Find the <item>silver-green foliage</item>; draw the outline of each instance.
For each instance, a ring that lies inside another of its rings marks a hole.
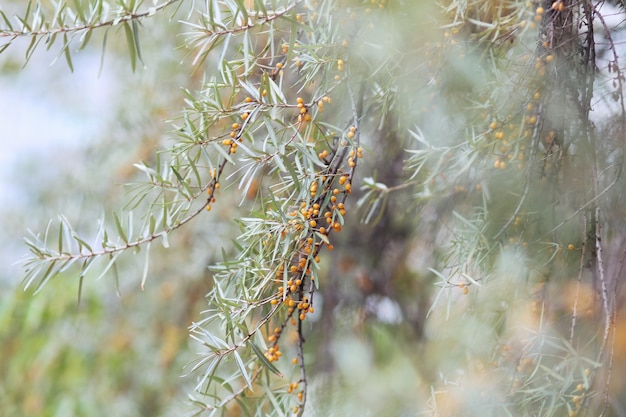
[[[72,69],[73,48],[81,49],[97,31],[103,31],[103,44],[111,33],[124,32],[133,70],[142,59],[140,33],[154,15],[168,13],[181,27],[181,46],[190,54],[185,64],[204,75],[201,88],[185,90],[185,105],[173,125],[174,145],[161,151],[153,164],[136,164],[147,180],[133,187],[125,209],[100,222],[95,238],[81,237],[65,217],[26,241],[33,255],[25,261],[26,285],[39,287],[61,273],[75,269],[82,280],[90,274],[105,275],[125,252],[145,252],[142,286],[150,275],[150,245],[158,240],[167,248],[170,235],[221,203],[223,193],[234,193],[250,213],[239,219],[238,254],[210,267],[214,278],[209,307],[191,327],[191,335],[204,349],[189,371],[198,373],[197,393],[191,397],[203,414],[219,415],[235,402],[248,415],[304,414],[308,384],[303,325],[325,280],[319,261],[348,220],[346,208],[365,147],[384,148],[389,137],[408,148],[399,185],[377,180],[377,169],[365,173],[359,204],[366,223],[379,223],[397,194],[407,191],[420,218],[419,228],[438,249],[427,269],[436,287],[429,313],[438,318],[445,302],[445,317],[463,315],[490,339],[464,353],[468,363],[492,361],[501,396],[488,403],[492,413],[552,414],[581,409],[565,392],[580,382],[590,391],[593,372],[605,360],[615,305],[607,286],[616,284],[616,275],[608,278],[600,228],[609,223],[609,206],[618,198],[611,191],[620,179],[622,162],[610,159],[624,130],[623,79],[614,42],[606,50],[614,54],[607,77],[613,77],[615,88],[598,82],[593,32],[572,32],[573,28],[593,27],[592,1],[571,1],[561,10],[524,2],[442,1],[438,10],[423,2],[306,0],[277,1],[211,0],[204,2],[175,0],[149,6],[140,2],[60,2],[50,9],[33,2],[14,20],[2,12],[2,51],[20,36],[32,39],[25,58],[29,59],[42,41],[50,48],[61,37],[60,53]],[[573,342],[578,311],[572,311],[570,340],[546,330],[543,306],[534,310],[538,332],[527,338],[518,358],[508,359],[498,346],[522,343],[505,311],[534,298],[548,306],[546,292],[532,290],[533,286],[562,285],[574,270],[581,284],[591,270],[600,289],[602,331],[590,358],[579,356]],[[607,143],[599,143],[591,105],[593,98],[614,100],[604,131],[615,133]],[[520,271],[511,294],[499,288],[498,297],[472,297],[475,290],[489,295],[508,272],[501,262],[513,253]],[[563,252],[575,238],[581,248],[580,266]],[[465,313],[458,310],[457,295],[472,290]],[[523,381],[509,368],[528,357]],[[572,50],[587,50],[587,62],[575,61]],[[293,365],[279,359],[284,352],[295,358]],[[286,334],[295,330],[296,341],[289,345]],[[425,28],[413,37],[416,21]]]

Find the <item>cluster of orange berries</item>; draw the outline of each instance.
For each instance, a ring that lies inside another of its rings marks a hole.
[[[278,62],[272,70],[271,72],[271,76],[274,77],[278,75],[278,76],[282,76],[283,74],[283,69],[284,65],[282,62]]]
[[[307,233],[300,242],[291,261],[282,264],[276,269],[274,282],[277,286],[276,291],[268,303],[277,307],[284,304],[287,309],[287,317],[282,325],[274,329],[267,339],[270,345],[264,356],[270,361],[277,361],[282,355],[278,346],[279,340],[287,323],[294,325],[305,320],[307,315],[315,311],[313,305],[305,294],[305,280],[315,281],[315,275],[313,271],[317,269],[320,259],[319,252],[325,244],[330,251],[334,249],[327,236],[332,232],[340,232],[346,212],[345,204],[339,200],[341,194],[348,194],[352,192],[351,176],[340,169],[333,173],[319,174],[310,185],[310,202],[302,202],[299,207],[286,213],[289,219],[280,232],[284,236],[290,231]],[[363,151],[361,147],[350,150],[347,162],[353,168],[357,158],[363,158]],[[357,127],[350,127],[341,146],[348,146],[347,141],[355,137]],[[296,98],[301,116],[309,114],[302,98]],[[332,101],[327,96],[317,102],[318,108]],[[327,149],[319,153],[319,158],[325,160],[331,154]],[[329,196],[322,205],[320,201],[323,196]],[[291,387],[291,392],[297,388],[297,384]],[[299,358],[295,358],[292,362],[296,364]],[[304,394],[299,393],[299,398]]]
[[[348,160],[348,164],[350,168],[354,168],[356,166],[355,157],[358,158],[362,158],[363,156],[363,151],[361,147],[358,147],[356,150],[352,149],[349,154]],[[350,131],[347,136],[351,139],[354,135],[354,131]],[[349,193],[348,189],[345,190]]]
[[[494,121],[489,125],[490,130],[493,132],[493,135],[496,140],[500,140],[504,139],[505,135],[503,130],[499,129],[500,126],[499,126],[498,122]]]
[[[268,360],[268,361],[273,362],[277,361],[282,355],[282,353],[279,349],[278,345],[274,345],[269,348],[268,351],[266,351],[264,355]]]
[[[338,233],[342,228],[341,223],[338,219],[346,214],[345,206],[342,202],[337,203],[336,195],[331,195],[329,208],[322,214],[320,205],[316,203],[308,207],[306,203],[302,203],[299,210],[292,211],[287,214],[292,217],[304,218],[311,230],[309,236],[298,251],[292,265],[290,265],[288,271],[292,276],[285,282],[283,277],[285,273],[285,264],[281,264],[277,269],[275,282],[278,287],[274,298],[269,301],[273,305],[277,305],[282,302],[288,308],[286,317],[291,317],[291,324],[296,325],[298,321],[306,320],[306,315],[315,312],[314,308],[306,296],[302,296],[304,280],[308,275],[312,282],[315,278],[312,272],[310,262],[320,263],[318,252],[325,243],[330,251],[335,248],[324,238],[316,241],[314,232],[327,236],[331,229]],[[278,341],[282,333],[283,327],[276,327],[267,340],[273,344],[264,354],[269,361],[277,361],[281,355],[278,345]],[[303,223],[294,223],[300,229],[304,229]],[[321,226],[317,223],[325,221],[328,226]],[[300,293],[299,301],[295,296]]]
[[[309,111],[309,109],[305,103],[303,97],[297,97],[296,102],[297,102],[296,106],[298,109],[298,122],[309,122],[312,120],[312,116]],[[317,102],[317,109],[320,113],[324,111],[324,105],[332,102],[332,98],[325,96]]]
[[[297,97],[296,101],[297,103],[297,107],[299,111],[298,118],[298,122],[309,122],[313,119],[307,108],[302,97]]]
[[[565,9],[565,5],[563,0],[557,0],[552,3],[551,8],[553,10],[555,10],[559,12],[563,12]]]
[[[229,153],[236,153],[237,148],[238,146],[238,142],[241,142],[242,139],[241,134],[241,125],[238,123],[233,123],[231,126],[231,131],[228,138],[224,139],[221,143],[229,148]],[[249,115],[246,111],[241,116],[243,120],[247,119]]]
[[[489,133],[494,139],[500,142],[499,150],[501,154],[496,157],[493,165],[495,169],[506,169],[508,161],[516,159],[518,168],[524,168],[525,164],[525,156],[527,145],[521,141],[515,142],[516,139],[531,138],[534,128],[538,122],[539,108],[538,104],[542,97],[541,91],[535,91],[530,97],[524,108],[525,113],[522,120],[523,125],[509,121],[501,122],[494,120],[488,125]],[[552,138],[545,137],[545,141],[549,143]],[[488,115],[486,112],[482,119],[487,119]],[[514,139],[511,142],[510,136]]]
[[[298,387],[299,386],[299,382],[291,382],[287,388],[287,392],[290,393],[294,392]],[[302,404],[304,397],[304,392],[300,390],[297,394],[298,401]],[[300,410],[298,406],[293,406],[292,409],[293,412],[296,413]],[[296,361],[297,363],[297,358]]]
[[[542,20],[545,9],[542,7],[540,6],[536,8],[535,13],[534,20],[538,22],[539,22]]]
[[[576,393],[572,395],[572,402],[574,407],[570,410],[569,417],[575,417],[580,409],[582,402],[584,401],[586,388],[581,382],[576,387],[575,391]],[[587,367],[584,372],[585,372],[586,376],[590,376],[590,371]]]
[[[338,72],[343,72],[344,70],[344,60],[342,59],[338,59],[337,62],[337,68]],[[333,78],[337,81],[339,81],[341,78],[342,77],[338,74]]]
[[[330,228],[337,232],[342,230],[341,224],[338,220],[339,214],[342,218],[346,212],[344,203],[337,203],[337,196],[340,192],[338,188],[334,188],[330,200],[330,205],[323,215],[320,211],[320,205],[316,203],[307,209],[305,202],[301,204],[300,214],[306,219],[310,228],[322,234],[328,234]],[[344,190],[347,192],[352,189],[347,181],[347,176],[342,175],[339,180],[340,184],[344,184]],[[310,253],[307,249],[313,241],[307,241],[304,248],[305,253]],[[297,212],[290,212],[289,215],[293,216],[297,216]],[[321,225],[325,222],[329,228]]]
[[[554,60],[554,55],[550,54],[548,54],[542,57],[537,57],[535,60],[535,69],[537,70],[537,74],[542,78],[545,76],[546,72],[546,64],[551,64]]]
[[[535,22],[540,22],[543,20],[544,16],[546,10],[542,6],[538,6],[534,11],[533,21],[531,21],[529,27],[533,30],[536,26]],[[550,9],[559,12],[563,12],[566,8],[563,0],[555,0],[551,5]],[[526,25],[526,21],[522,21],[522,26]]]
[[[323,112],[324,110],[324,105],[325,103],[329,104],[333,101],[332,100],[330,97],[326,96],[325,95],[322,99],[317,102],[318,112]]]
[[[352,191],[352,185],[348,175],[341,172],[341,169],[338,173],[339,177],[338,182],[343,188],[341,189],[337,187],[332,189],[331,193],[330,202],[334,205],[331,207],[336,207],[337,197],[340,193],[350,194]],[[356,152],[352,150],[348,159],[348,165],[352,168],[356,165],[355,158],[362,157],[362,150],[357,150]],[[311,185],[309,189],[312,198],[317,196],[320,182],[315,180]],[[321,158],[319,159],[324,159],[330,155],[330,152],[324,150],[317,155]],[[324,174],[320,179],[322,184],[326,184],[328,179]]]

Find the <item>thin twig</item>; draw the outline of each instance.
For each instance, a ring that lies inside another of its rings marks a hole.
[[[0,38],[5,37],[11,37],[13,38],[29,36],[33,37],[53,35],[61,33],[68,33],[79,32],[85,30],[91,30],[109,26],[114,26],[122,22],[137,20],[152,16],[156,12],[160,11],[174,3],[175,3],[181,0],[169,0],[159,5],[151,8],[144,12],[136,13],[128,13],[110,20],[94,24],[88,24],[71,27],[60,27],[55,29],[32,31],[4,31],[0,30]]]
[[[601,293],[605,318],[605,327],[601,351],[603,350],[608,340],[610,328],[611,316],[609,308],[608,293],[605,274],[605,270],[602,253],[603,253],[603,249],[601,241],[600,208],[596,206],[595,215],[595,240],[596,250],[597,266],[601,287]]]
[[[578,303],[580,294],[580,290],[582,279],[583,272],[584,268],[584,262],[586,251],[586,247],[585,242],[587,234],[587,217],[586,214],[583,218],[583,234],[582,245],[581,249],[579,270],[577,282],[574,302],[572,314],[572,318],[570,330],[570,334],[569,343],[573,344],[574,333],[576,325],[578,313]]]

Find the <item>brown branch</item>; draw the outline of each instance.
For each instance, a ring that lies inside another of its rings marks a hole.
[[[605,315],[605,325],[601,351],[604,349],[608,340],[612,315],[610,314],[609,305],[609,295],[606,280],[604,263],[602,255],[603,249],[601,239],[600,210],[597,206],[595,212],[595,241],[596,249],[595,254],[597,261],[597,267],[601,288],[601,293],[604,313]]]

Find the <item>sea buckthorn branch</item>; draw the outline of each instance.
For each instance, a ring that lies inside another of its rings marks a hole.
[[[211,173],[211,179],[193,193],[174,165],[169,165],[170,171],[179,181],[178,186],[145,166],[135,165],[149,175],[150,179],[148,185],[152,188],[167,186],[172,191],[185,197],[182,201],[168,201],[162,189],[154,199],[141,229],[142,233],[133,241],[132,235],[126,231],[118,215],[114,214],[115,226],[122,244],[112,243],[102,220],[95,240],[100,242],[100,250],[95,249],[76,233],[68,220],[63,217],[59,220],[58,245],[56,251],[47,244],[51,239],[49,226],[42,239],[35,235],[25,241],[34,256],[23,261],[25,286],[29,287],[34,281],[38,280],[37,289],[41,288],[46,282],[66,270],[76,262],[82,262],[79,272],[81,280],[92,266],[95,259],[107,256],[111,259],[100,275],[104,275],[115,263],[119,254],[131,249],[138,249],[145,245],[149,254],[151,241],[162,238],[164,246],[168,247],[167,236],[188,223],[202,212],[211,208],[211,203],[215,202],[215,194],[219,186],[219,179],[228,161],[225,157]],[[194,205],[206,191],[208,195],[203,203],[194,209]],[[142,280],[142,288],[147,275],[146,266]],[[128,230],[132,232],[132,220],[129,219]],[[168,211],[167,207],[175,203],[175,208]],[[163,227],[159,232],[155,230],[160,223]],[[150,259],[146,254],[146,265]]]
[[[186,224],[201,213],[203,209],[210,210],[215,198],[215,190],[220,187],[219,179],[231,154],[235,153],[238,144],[247,125],[252,119],[244,119],[242,126],[233,127],[231,134],[235,141],[224,154],[222,162],[212,169],[212,177],[207,184],[201,185],[197,167],[189,157],[193,146],[203,145],[217,140],[199,138],[195,128],[188,134],[192,140],[188,143],[177,144],[172,150],[173,156],[181,155],[188,160],[187,172],[182,172],[180,162],[175,161],[167,166],[169,170],[165,176],[143,165],[135,165],[149,176],[150,180],[145,186],[150,190],[157,188],[162,189],[151,205],[141,234],[134,241],[124,229],[119,218],[115,214],[115,222],[119,237],[123,244],[112,244],[109,239],[109,235],[102,223],[97,235],[102,237],[101,250],[95,250],[83,239],[78,236],[67,220],[63,218],[59,224],[59,247],[57,251],[46,248],[49,238],[48,231],[42,240],[35,236],[26,242],[35,256],[24,261],[26,286],[30,286],[34,280],[39,279],[38,289],[49,279],[68,269],[75,262],[83,262],[78,275],[82,278],[91,267],[94,259],[109,255],[110,259],[102,274],[106,273],[115,263],[119,254],[130,249],[138,249],[142,246],[147,246],[149,251],[150,242],[162,237],[165,246],[167,246],[167,235]],[[145,13],[135,12],[125,15],[116,21],[102,22],[100,26],[114,25],[116,22],[141,18],[163,9],[176,1],[169,1]],[[221,105],[211,122],[215,123],[240,109],[221,110]],[[193,205],[205,190],[209,194],[204,204],[194,209]],[[169,201],[164,192],[172,192],[183,197],[183,202]],[[268,22],[285,14],[295,6],[296,2],[283,12],[265,16]],[[192,172],[196,176],[198,184],[194,186],[188,184],[188,179]],[[148,192],[133,197],[135,205],[139,204]],[[147,254],[142,287],[146,279],[148,260]],[[64,234],[70,236],[75,241],[64,242]],[[156,231],[158,223],[163,225],[162,230]],[[171,181],[173,173],[177,180],[177,184]],[[70,31],[78,29],[64,28],[59,29]],[[176,205],[168,211],[168,205]],[[133,226],[129,219],[129,229]],[[256,107],[255,111],[262,110]]]
[[[230,311],[230,315],[244,319],[251,306],[261,307],[268,302],[273,306],[259,323],[264,324],[284,306],[288,310],[268,337],[269,345],[263,356],[271,363],[283,356],[278,344],[286,328],[292,323],[298,332],[297,353],[301,371],[301,378],[288,386],[287,395],[300,387],[296,395],[299,404],[292,409],[302,414],[306,400],[306,369],[304,365],[303,348],[304,338],[302,324],[308,314],[314,312],[313,297],[317,283],[316,277],[320,251],[325,244],[332,248],[328,239],[329,234],[341,230],[345,210],[343,201],[352,188],[347,176],[341,172],[341,159],[348,160],[352,173],[358,157],[362,157],[362,149],[346,152],[350,142],[354,140],[356,129],[353,125],[342,137],[335,137],[330,145],[330,152],[322,152],[318,155],[326,167],[313,175],[301,173],[306,185],[301,188],[309,193],[308,202],[302,202],[300,209],[291,211],[285,216],[280,214],[280,210],[273,212],[277,219],[267,219],[262,223],[252,219],[245,220],[259,238],[261,248],[275,245],[275,250],[267,249],[275,254],[277,249],[283,253],[292,253],[287,258],[271,256],[280,264],[275,268],[263,268],[257,278],[242,277],[237,268],[222,271],[225,282],[264,287],[268,281],[265,269],[273,272],[278,289],[271,298],[262,296],[264,301],[258,303],[254,300],[262,295],[255,289],[253,298],[238,308],[241,314]],[[251,243],[245,232],[241,237],[247,239],[248,243],[243,253],[242,266],[249,263],[248,258],[255,255],[256,244]],[[236,343],[219,354],[233,353],[242,344]],[[246,335],[248,341],[261,327],[257,326]],[[262,224],[270,230],[269,236],[261,229]],[[291,134],[287,139],[287,145],[296,139]],[[275,152],[266,157],[267,161],[279,154]],[[297,195],[292,194],[283,201],[293,200]],[[281,240],[281,235],[292,239]],[[303,104],[303,100],[297,100],[297,104]],[[306,120],[297,120],[296,125]],[[306,109],[305,105],[296,108]],[[219,282],[223,278],[215,277]],[[342,193],[343,199],[339,200]]]
[[[198,47],[193,63],[196,64],[202,63],[218,43],[227,36],[237,35],[245,33],[253,29],[262,27],[282,18],[295,9],[302,0],[293,0],[289,5],[280,10],[276,10],[270,13],[266,10],[260,13],[250,13],[244,8],[231,15],[232,21],[229,23],[235,23],[233,27],[228,27],[228,23],[224,23],[221,19],[217,17],[215,11],[212,10],[213,4],[209,4],[209,9],[203,17],[202,23],[198,24],[185,21],[181,22],[196,30],[188,33],[188,47]],[[246,22],[237,24],[239,20],[243,20]],[[271,42],[273,37],[269,36],[268,42]],[[253,18],[259,21],[253,21],[252,18]]]
[[[4,12],[0,9],[0,22],[5,24],[6,28],[0,28],[0,39],[7,39],[6,43],[0,45],[0,53],[7,49],[17,38],[31,37],[31,41],[26,51],[26,63],[28,62],[43,39],[49,49],[57,39],[61,38],[62,46],[57,58],[63,55],[70,70],[73,71],[72,56],[70,46],[79,34],[79,50],[83,49],[91,39],[93,31],[104,29],[103,52],[106,45],[106,35],[110,28],[119,26],[123,28],[128,47],[131,66],[134,72],[137,60],[142,61],[141,49],[139,37],[139,22],[150,18],[162,12],[168,7],[181,0],[170,0],[149,8],[145,11],[138,11],[142,2],[133,1],[127,2],[115,2],[120,5],[116,7],[105,1],[95,1],[87,7],[80,2],[73,2],[74,9],[66,2],[56,2],[53,12],[53,21],[46,21],[44,7],[39,1],[34,8],[30,1],[23,17],[15,16],[21,29],[15,30]],[[66,20],[72,20],[71,24],[65,24]]]
[[[98,22],[103,16],[103,12],[110,7],[104,7],[104,3],[100,2],[96,5],[90,5],[89,18],[85,15],[85,9],[70,10],[68,3],[62,3],[62,8],[55,12],[55,22],[45,22],[41,5],[35,7],[31,18],[32,24],[28,23],[30,10],[30,6],[23,17],[15,16],[22,26],[22,30],[14,30],[7,16],[0,9],[0,14],[8,29],[0,29],[0,38],[7,37],[14,39],[20,37],[31,37],[52,36],[59,34],[87,31],[110,26],[115,26],[121,23],[133,21],[151,17],[171,5],[181,0],[169,0],[142,12],[127,8],[123,2],[115,2],[120,4],[119,8],[110,14],[118,16]],[[76,26],[65,26],[63,22],[66,17],[86,23]],[[134,4],[137,8],[141,2]],[[50,28],[56,24],[60,27]],[[75,5],[79,7],[78,1]]]
[[[622,127],[622,131],[626,131],[626,106],[624,102],[624,83],[626,79],[624,72],[620,66],[619,61],[619,57],[613,37],[610,29],[607,25],[602,12],[598,9],[600,5],[596,4],[593,12],[594,14],[600,22],[604,30],[604,36],[609,44],[609,49],[614,59],[608,63],[607,69],[609,73],[615,73],[612,84],[615,89],[611,94],[613,99],[619,102],[621,110],[620,121]]]
[[[271,299],[272,308],[246,336],[243,340],[248,341],[284,306],[290,307],[287,314],[280,325],[274,329],[268,338],[270,345],[264,355],[268,362],[275,362],[283,355],[278,347],[278,343],[283,332],[290,322],[294,324],[302,323],[306,314],[314,312],[314,310],[305,294],[305,285],[310,285],[308,290],[311,294],[314,290],[315,270],[313,263],[319,262],[318,254],[322,244],[316,244],[311,236],[315,236],[316,232],[311,230],[306,234],[289,244],[296,247],[291,262],[282,262],[274,274],[278,279],[285,274],[285,265],[290,265],[288,274],[293,274],[286,284],[281,278],[276,280],[279,285],[277,294]],[[294,213],[283,230],[297,229],[304,229],[305,220]],[[295,412],[302,412],[306,396],[304,389],[296,394],[300,405],[294,407]],[[219,352],[219,356],[234,352],[243,343],[237,343]],[[297,385],[307,380],[304,378],[294,384],[290,384],[287,394],[291,393]],[[300,339],[303,344],[302,326],[298,325]],[[241,311],[249,311],[247,306],[240,306]],[[234,273],[230,280],[237,280],[238,274]],[[303,245],[303,240],[305,236],[309,237]],[[302,353],[300,353],[300,361],[302,366]],[[243,320],[245,316],[236,315]],[[231,317],[235,316],[234,312],[230,312]],[[285,291],[283,291],[284,285],[288,285]],[[337,209],[343,211],[342,205]],[[225,306],[225,308],[232,309],[232,307]],[[297,313],[297,318],[292,317]],[[262,280],[261,286],[266,280]],[[297,296],[297,301],[293,299]]]
[[[147,246],[146,263],[141,283],[142,288],[147,277],[150,246],[152,241],[161,238],[165,247],[169,245],[167,238],[170,233],[185,225],[205,210],[210,210],[215,200],[216,190],[220,188],[220,179],[232,153],[236,151],[236,144],[227,149],[221,159],[210,171],[210,178],[205,183],[199,171],[205,169],[197,166],[192,155],[194,147],[204,147],[218,139],[194,139],[206,132],[194,128],[194,121],[187,116],[185,125],[188,132],[181,132],[194,140],[189,143],[176,144],[168,151],[172,156],[172,160],[166,165],[167,169],[162,173],[143,164],[134,165],[148,176],[148,182],[141,185],[148,188],[145,192],[137,189],[133,199],[126,205],[130,207],[129,216],[152,190],[160,189],[149,206],[139,235],[134,240],[131,232],[133,225],[130,217],[126,228],[116,213],[114,216],[115,226],[120,243],[112,243],[102,220],[95,240],[101,249],[95,249],[76,233],[67,219],[60,218],[58,235],[58,247],[55,251],[48,244],[51,239],[51,231],[49,226],[43,238],[33,235],[32,239],[26,239],[26,243],[34,256],[23,261],[25,276],[24,282],[28,288],[37,279],[37,289],[41,288],[48,280],[67,270],[76,262],[81,263],[79,274],[81,280],[92,267],[95,260],[104,257],[109,257],[109,262],[99,276],[104,275],[116,262],[119,254],[130,249],[138,250],[143,246]],[[230,111],[218,112],[214,122],[230,117]],[[240,141],[244,126],[237,128],[238,139]],[[174,197],[182,196],[182,199],[169,199],[166,193],[173,193]],[[197,205],[205,191],[208,195],[202,204]],[[186,165],[181,164],[178,159],[181,155],[185,156]],[[157,230],[160,224],[162,230]],[[206,125],[205,130],[211,127]]]

